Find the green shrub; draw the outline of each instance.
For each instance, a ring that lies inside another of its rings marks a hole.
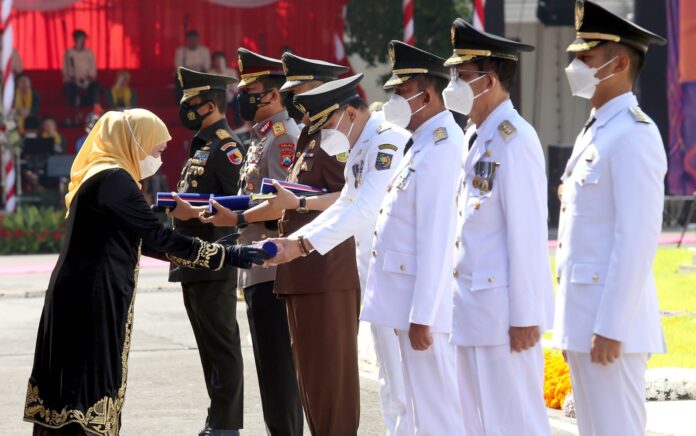
[[[15,214],[0,216],[0,254],[20,254],[55,253],[59,251],[62,243],[64,232],[64,211],[47,208],[40,209],[35,206],[20,207]]]

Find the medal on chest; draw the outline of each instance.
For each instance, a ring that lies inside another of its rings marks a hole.
[[[474,176],[472,182],[472,187],[479,190],[482,193],[491,191],[493,187],[493,182],[496,170],[500,166],[500,162],[488,161],[478,161],[474,166]]]

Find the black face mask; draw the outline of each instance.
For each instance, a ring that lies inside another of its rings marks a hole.
[[[203,115],[198,114],[198,109],[210,101],[205,101],[196,105],[192,105],[184,104],[180,105],[179,118],[184,127],[191,130],[199,130],[202,124],[203,120],[209,116],[213,112],[211,111]]]
[[[288,112],[289,116],[293,119],[298,123],[300,123],[304,117],[304,113],[295,106],[293,102],[294,96],[294,92],[286,92],[284,95],[285,106]]]
[[[260,93],[240,93],[237,98],[238,112],[242,119],[250,122],[254,120],[256,113],[259,107],[269,104],[261,101],[262,97],[272,90],[267,90]]]

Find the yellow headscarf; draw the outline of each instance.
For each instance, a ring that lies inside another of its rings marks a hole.
[[[128,172],[140,187],[141,174],[139,162],[141,158],[140,146],[149,155],[156,146],[169,141],[171,137],[166,126],[162,120],[153,113],[144,109],[133,109],[120,112],[111,111],[104,114],[93,127],[76,157],[71,168],[70,177],[70,182],[65,200],[68,210],[72,200],[78,191],[82,183],[99,172],[114,168],[121,168]]]

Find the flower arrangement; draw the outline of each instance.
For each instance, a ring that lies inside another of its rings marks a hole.
[[[557,409],[561,409],[568,394],[571,393],[571,384],[569,368],[563,357],[559,351],[551,350],[544,350],[545,369],[544,370],[544,396],[547,407]]]
[[[64,211],[57,211],[53,209],[40,209],[34,206],[20,208],[12,215],[0,216],[0,254],[23,254],[46,253],[55,253],[59,251],[61,246],[64,232]]]

